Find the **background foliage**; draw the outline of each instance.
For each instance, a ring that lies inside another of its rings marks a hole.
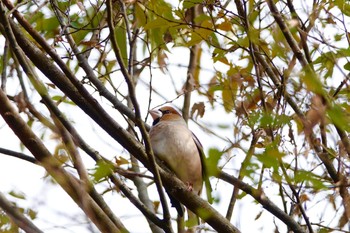
[[[13,166],[12,171],[4,170],[1,174],[9,183],[17,180],[12,174],[20,177],[15,188],[0,190],[0,228],[2,232],[18,232],[20,227],[28,232],[50,232],[76,229],[88,232],[176,232],[175,212],[170,210],[162,189],[162,185],[185,205],[208,222],[202,230],[224,232],[287,232],[348,232],[350,225],[349,168],[350,144],[348,134],[350,128],[349,83],[349,28],[350,4],[347,0],[281,1],[227,0],[155,1],[75,1],[57,0],[20,1],[0,0],[0,17],[1,73],[0,112],[2,116],[0,132],[1,165],[5,168]],[[182,109],[183,115],[204,145],[214,191],[215,202],[212,206],[188,192],[184,186],[163,168],[155,165],[147,134],[149,127],[148,110],[165,103],[172,103]],[[34,201],[25,190],[26,182],[44,187]],[[47,211],[47,207],[61,199],[56,211]],[[31,178],[29,170],[36,172],[44,179]],[[77,205],[81,210],[70,215]],[[66,220],[55,222],[54,218]]]

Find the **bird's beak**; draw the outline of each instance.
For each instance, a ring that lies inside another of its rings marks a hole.
[[[155,120],[161,117],[162,115],[161,111],[160,111],[156,109],[152,109],[154,110],[150,110],[149,112],[153,119],[154,120]]]

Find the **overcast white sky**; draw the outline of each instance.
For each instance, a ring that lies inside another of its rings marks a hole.
[[[60,188],[50,182],[45,176],[44,170],[36,165],[0,154],[0,191],[5,193],[13,191],[25,194],[26,199],[18,201],[7,194],[9,200],[16,200],[20,207],[30,207],[39,212],[38,218],[33,222],[46,233],[75,232],[85,232],[78,222],[89,222],[82,218],[81,211]],[[120,149],[119,145],[90,120],[87,116],[72,106],[63,104],[59,106],[75,124],[78,131],[88,143],[106,157],[123,156],[127,157],[126,153]],[[238,201],[231,222],[244,232],[271,232],[274,228],[271,214],[265,211],[260,218],[255,221],[254,219],[262,209],[261,205],[256,205],[250,196]],[[137,209],[125,198],[121,198],[119,194],[108,194],[104,196],[111,205],[117,215],[133,233],[144,233],[149,232],[147,223]],[[174,47],[168,55],[168,62],[173,63],[168,68],[173,76],[177,90],[180,90],[186,78],[188,55],[188,50]],[[222,108],[216,108],[214,112],[205,98],[193,93],[192,104],[199,101],[204,101],[207,109],[203,119],[198,119],[198,123],[209,124],[225,123],[232,124],[234,114],[226,115]],[[157,70],[152,70],[153,78],[153,88],[171,100],[176,98],[176,94],[171,86],[171,82],[168,74],[164,74]],[[214,195],[221,200],[215,207],[225,216],[232,188],[223,182],[212,179],[212,183],[216,191]],[[196,124],[190,122],[189,125],[201,141],[206,152],[210,147],[216,147],[221,150],[225,148],[226,143],[201,130]],[[1,118],[0,123],[0,147],[20,152],[19,142]],[[325,213],[329,205],[320,210],[320,205],[313,205],[326,197],[317,194],[312,202],[307,204],[312,221],[318,222],[318,217]],[[210,62],[210,53],[203,53],[202,66],[208,69],[201,72],[201,79],[204,83],[209,81],[213,75],[213,66]],[[146,85],[141,84],[137,86],[138,98],[144,116],[146,116],[149,90]],[[241,162],[244,154],[239,150],[234,150],[232,155],[234,156],[226,168],[231,170],[230,174],[235,173]],[[8,94],[13,95],[19,91],[16,79],[11,77],[8,82]],[[231,128],[216,130],[222,137],[226,137],[233,141]],[[153,94],[151,107],[164,103],[162,99]],[[275,191],[273,183],[263,186],[266,193],[273,195]],[[57,141],[48,139],[46,146],[53,151]],[[88,167],[93,168],[93,161],[84,154],[81,155],[86,159]],[[33,128],[41,137],[42,129],[40,125],[34,124]],[[173,102],[176,106],[181,107],[183,100],[181,96]],[[152,198],[159,199],[153,186],[150,190]],[[105,104],[106,108],[118,119],[118,113]],[[141,78],[148,83],[147,71]],[[37,102],[36,106],[44,111],[43,105]],[[3,48],[3,37],[0,37],[0,48]],[[97,95],[97,99],[104,103],[108,103]],[[102,185],[98,188],[103,191],[106,185]],[[50,138],[50,132],[47,130],[46,138]],[[224,69],[220,65],[216,65],[216,69]],[[281,201],[275,196],[275,201]],[[275,218],[276,223],[280,221]],[[178,65],[183,64],[184,68]],[[151,123],[150,118],[147,123]],[[175,210],[171,212],[175,215]],[[23,151],[29,154],[27,150]]]

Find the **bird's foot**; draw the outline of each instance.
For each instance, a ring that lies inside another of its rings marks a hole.
[[[193,190],[193,184],[190,182],[186,182],[187,190],[192,192]]]

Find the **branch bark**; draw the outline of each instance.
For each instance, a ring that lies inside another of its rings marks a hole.
[[[16,206],[15,206],[10,202],[6,199],[5,195],[3,195],[0,191],[0,207],[11,219],[15,224],[26,232],[29,233],[43,233],[43,232],[18,210]]]
[[[85,191],[76,179],[61,167],[60,162],[56,160],[42,143],[40,139],[35,135],[29,127],[18,114],[12,106],[4,92],[0,89],[0,101],[1,105],[0,109],[0,113],[6,122],[16,135],[46,170],[79,206],[79,207],[83,209],[87,215],[102,232],[127,232],[126,228],[123,225],[117,226],[110,220],[100,208]]]
[[[294,221],[293,217],[290,216],[284,212],[279,208],[270,200],[267,197],[262,190],[258,190],[245,183],[239,179],[236,178],[222,171],[220,171],[217,176],[219,178],[237,187],[245,192],[250,195],[257,201],[267,210],[282,221],[296,233],[305,233],[305,231],[298,223]]]
[[[34,65],[74,102],[112,137],[122,146],[141,161],[147,168],[151,170],[148,160],[148,156],[145,151],[143,145],[136,141],[133,136],[129,134],[126,130],[117,123],[86,90],[79,81],[75,80],[69,79],[52,63],[42,51],[34,46],[23,34],[16,24],[9,18],[9,23],[19,45]],[[165,186],[174,197],[182,202],[191,210],[207,221],[215,229],[220,232],[240,232],[232,225],[205,201],[196,196],[192,196],[187,190],[184,184],[172,175],[159,168],[159,171]],[[25,144],[33,150],[33,155],[42,155],[41,150],[35,151],[36,146],[31,141]],[[74,193],[77,194],[81,192],[74,192],[67,188],[67,190],[74,200],[79,201]],[[54,178],[67,176],[52,174]],[[214,213],[208,219],[207,213]],[[41,143],[34,140],[36,144],[40,145]],[[206,211],[200,211],[203,207]],[[59,170],[59,174],[64,171]],[[118,232],[116,231],[108,231],[111,232]]]

